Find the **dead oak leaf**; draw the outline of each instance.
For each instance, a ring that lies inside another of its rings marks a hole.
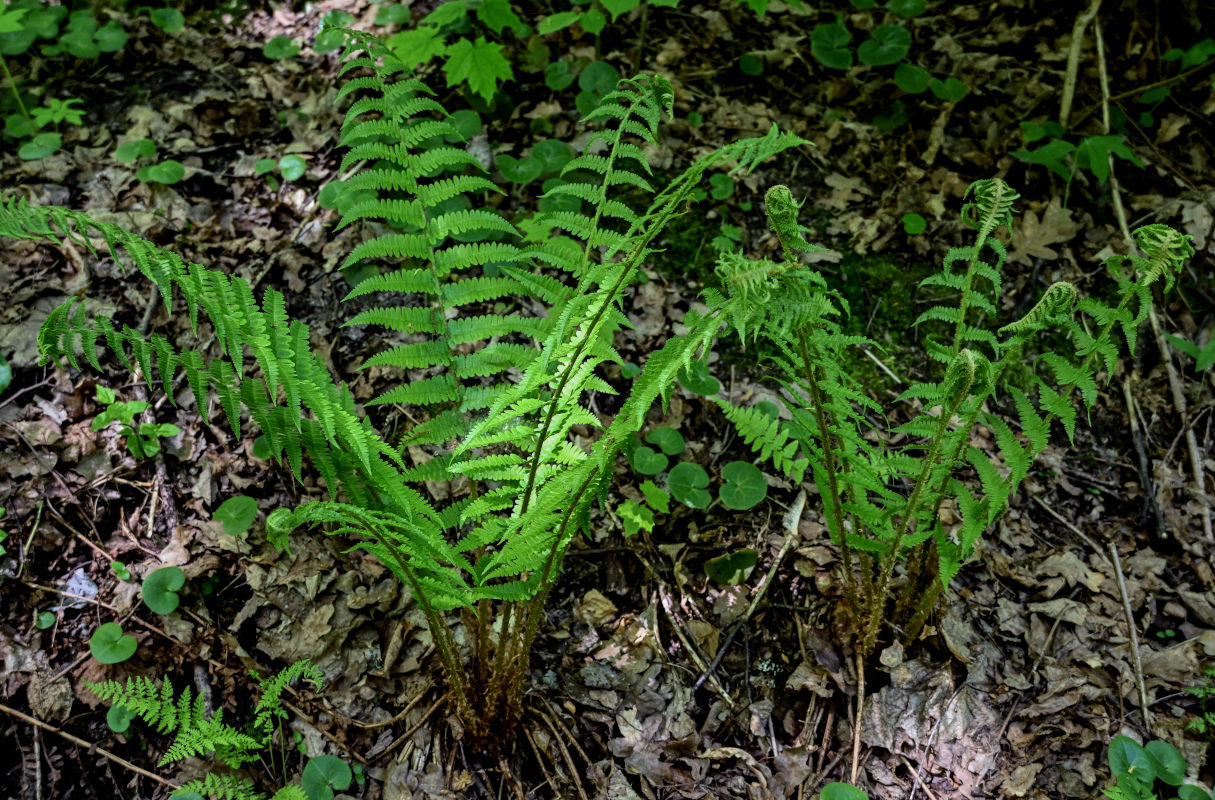
[[[1050,246],[1070,241],[1080,229],[1073,217],[1071,210],[1062,207],[1061,200],[1057,197],[1051,200],[1040,216],[1031,210],[1025,212],[1019,225],[1015,226],[1011,252],[1008,257],[1008,262],[1015,263],[1031,264],[1033,258],[1039,258],[1052,260],[1058,258],[1058,253]]]

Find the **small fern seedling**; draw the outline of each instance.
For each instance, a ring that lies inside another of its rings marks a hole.
[[[742,340],[762,338],[776,346],[775,370],[791,420],[786,422],[718,400],[747,443],[789,477],[799,481],[808,467],[820,490],[830,537],[841,549],[844,591],[857,623],[859,656],[871,653],[886,622],[908,642],[917,635],[937,601],[984,532],[1002,515],[1059,421],[1072,442],[1078,416],[1076,400],[1087,410],[1095,404],[1100,373],[1113,373],[1121,343],[1133,354],[1139,325],[1150,312],[1154,284],[1167,291],[1192,251],[1189,238],[1164,225],[1148,225],[1133,234],[1143,255],[1115,256],[1106,261],[1119,300],[1112,307],[1092,298],[1079,299],[1075,287],[1062,281],[1051,286],[1027,315],[992,332],[981,323],[998,317],[1005,246],[996,236],[1002,228],[1010,234],[1016,192],[999,179],[977,181],[969,188],[961,220],[976,232],[974,244],[949,250],[941,270],[920,283],[957,299],[928,308],[915,323],[928,330],[927,352],[941,367],[938,379],[910,385],[895,403],[920,409],[906,422],[883,429],[874,424],[897,413],[879,406],[843,369],[850,348],[873,343],[841,332],[840,319],[849,309],[821,275],[801,263],[797,254],[814,250],[797,220],[797,205],[787,188],[778,185],[767,192],[767,212],[783,251],[783,261],[749,260],[736,253],[724,253],[717,265],[723,290],[705,292],[710,307],[733,325]],[[972,432],[985,427],[996,445],[994,454],[973,446]],[[961,524],[946,526],[941,510],[953,508]],[[903,564],[902,589],[892,592],[897,565]],[[990,409],[1002,407],[1016,414],[1015,424]],[[1048,342],[1040,334],[1048,330],[1057,334]],[[1061,333],[1068,344],[1051,346]]]
[[[271,678],[258,680],[263,694],[255,705],[253,718],[243,730],[224,722],[222,708],[208,713],[203,695],[194,695],[188,686],[177,693],[167,677],[159,683],[140,675],[123,683],[112,681],[84,684],[98,697],[116,707],[120,706],[161,733],[174,735],[174,739],[158,763],[162,767],[187,758],[213,756],[230,771],[209,771],[203,778],[191,780],[174,791],[171,797],[203,796],[223,800],[265,800],[252,781],[232,772],[262,757],[262,753],[271,743],[278,721],[287,717],[280,697],[287,685],[297,680],[308,680],[319,690],[323,680],[322,672],[305,659],[288,667]],[[271,800],[308,800],[301,786],[286,785],[275,792]]]

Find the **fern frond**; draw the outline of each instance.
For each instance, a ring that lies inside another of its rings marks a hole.
[[[214,773],[208,773],[203,778],[189,781],[170,794],[170,798],[185,798],[192,795],[198,795],[215,800],[264,800],[265,795],[257,790],[252,782],[234,775],[221,775]]]

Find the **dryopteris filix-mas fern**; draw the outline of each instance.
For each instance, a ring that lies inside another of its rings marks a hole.
[[[352,536],[410,587],[429,622],[458,713],[473,736],[505,740],[519,715],[528,652],[567,546],[585,522],[590,503],[607,488],[618,452],[639,429],[655,399],[668,400],[677,373],[718,334],[718,315],[687,314],[685,331],[650,356],[620,410],[589,450],[574,444],[574,427],[604,428],[585,403],[590,392],[615,392],[598,374],[603,365],[622,360],[612,347],[628,288],[665,227],[685,211],[706,170],[732,165],[737,173],[805,140],[776,130],[723,147],[699,159],[656,194],[643,145],[655,145],[661,117],[672,112],[673,89],[660,75],[623,80],[586,119],[601,126],[550,194],[566,198],[563,209],[540,213],[528,228],[549,234],[524,241],[511,222],[480,200],[497,189],[467,152],[441,142],[455,134],[445,110],[376,38],[348,31],[341,96],[360,95],[349,109],[342,136],[349,150],[342,169],[361,168],[346,187],[359,198],[338,225],[365,221],[376,235],[356,247],[346,265],[367,261],[387,271],[360,283],[349,295],[400,298],[357,315],[348,324],[378,325],[395,337],[393,345],[364,364],[399,369],[403,380],[372,403],[409,405],[417,422],[398,443],[385,441],[311,350],[307,325],[287,319],[283,294],[268,288],[259,304],[247,282],[199,267],[82,213],[9,201],[0,213],[0,234],[58,242],[68,238],[95,253],[100,240],[114,260],[130,262],[157,285],[168,309],[177,288],[197,333],[200,316],[213,324],[216,357],[86,314],[82,300],[54,312],[39,337],[43,353],[78,367],[77,348],[99,370],[95,346],[101,342],[150,381],[154,366],[170,399],[174,374],[184,370],[200,410],[214,391],[234,432],[242,432],[242,408],[298,479],[305,454],[323,477],[330,499],[274,511],[266,522],[271,541],[285,548],[290,531],[302,525],[328,525],[328,533]],[[441,508],[429,502],[423,482],[465,476],[469,487]],[[471,663],[467,663],[442,612],[460,607],[472,632]],[[654,196],[642,214],[618,200],[616,186]],[[547,308],[547,314],[526,316],[517,310],[521,300]],[[501,301],[512,313],[485,314],[488,301]]]
[[[916,325],[944,326],[944,336],[929,336],[928,351],[944,367],[938,380],[911,385],[895,402],[918,409],[909,421],[885,431],[873,429],[885,412],[843,371],[847,349],[867,342],[841,333],[839,318],[849,310],[820,274],[801,264],[796,255],[811,250],[797,221],[797,205],[786,187],[772,187],[766,197],[771,225],[783,247],[784,261],[748,260],[737,254],[724,253],[717,266],[724,290],[706,292],[710,307],[730,321],[743,339],[762,337],[776,346],[775,365],[790,419],[784,422],[719,401],[748,443],[793,479],[800,479],[807,456],[822,497],[830,536],[841,548],[845,593],[858,625],[858,653],[862,659],[872,651],[884,621],[908,640],[916,636],[934,605],[984,531],[1002,514],[1039,453],[1048,445],[1052,423],[1057,419],[1072,440],[1076,421],[1075,393],[1087,409],[1096,401],[1098,372],[1112,373],[1118,356],[1119,334],[1133,353],[1137,328],[1150,312],[1154,283],[1170,289],[1185,260],[1194,253],[1189,238],[1164,225],[1149,225],[1133,233],[1143,255],[1114,256],[1105,263],[1117,286],[1118,303],[1111,307],[1091,298],[1078,299],[1074,285],[1054,283],[1027,315],[993,332],[979,325],[998,316],[1005,247],[995,236],[1002,227],[1011,234],[1012,210],[1017,194],[1001,180],[982,180],[971,185],[961,220],[977,232],[974,245],[950,249],[941,270],[920,284],[946,290],[957,302],[929,308]],[[972,432],[980,426],[989,430],[996,445],[994,454],[972,445]],[[1071,347],[1039,341],[1038,333],[1051,330],[1064,334]],[[892,598],[894,567],[906,558],[903,588]],[[988,407],[1002,406],[1016,414],[1016,428]],[[949,505],[961,523],[946,526],[941,510]]]
[[[263,694],[254,707],[254,717],[243,731],[224,722],[222,708],[208,714],[203,695],[194,695],[187,686],[177,695],[167,677],[158,684],[143,676],[130,678],[125,684],[114,681],[86,684],[98,697],[114,706],[121,706],[163,734],[174,734],[175,738],[158,763],[162,766],[194,756],[207,757],[213,754],[230,769],[238,769],[244,764],[258,760],[271,742],[278,720],[286,716],[280,697],[287,685],[301,678],[320,688],[324,675],[307,660],[292,665],[271,678],[259,679]],[[210,772],[202,778],[188,781],[170,796],[183,798],[198,795],[224,800],[261,800],[265,797],[250,780],[234,774]],[[286,785],[277,791],[271,800],[306,800],[307,796],[299,785]]]

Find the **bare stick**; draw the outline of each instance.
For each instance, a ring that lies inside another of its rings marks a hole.
[[[1150,731],[1152,726],[1152,720],[1144,678],[1138,640],[1138,635],[1117,548],[1115,543],[1110,543],[1108,548],[1114,568],[1124,613],[1126,619],[1132,658],[1132,664],[1141,706],[1141,711],[1146,728]]]
[[[1062,127],[1067,128],[1076,87],[1079,67],[1080,52],[1082,48],[1084,35],[1086,29],[1096,16],[1102,0],[1091,0],[1089,7],[1078,16],[1073,27],[1071,43],[1069,49],[1059,117],[1059,122]]]

